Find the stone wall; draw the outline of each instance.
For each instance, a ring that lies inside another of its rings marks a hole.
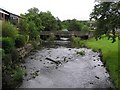
[[[25,46],[17,49],[19,56],[20,59],[24,58],[29,52],[30,54],[30,51],[34,49],[33,45],[31,44],[26,44]]]

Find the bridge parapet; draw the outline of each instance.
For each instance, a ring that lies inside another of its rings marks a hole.
[[[79,31],[43,31],[39,33],[41,34],[39,35],[50,35],[50,33],[53,33],[55,35],[64,35],[69,36],[74,35],[78,36],[89,35],[90,33],[91,32]]]

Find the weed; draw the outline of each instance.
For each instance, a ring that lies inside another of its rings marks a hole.
[[[79,54],[83,56],[85,55],[85,51],[81,51],[76,53]]]

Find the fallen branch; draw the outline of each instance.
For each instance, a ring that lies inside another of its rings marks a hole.
[[[53,62],[57,65],[62,64],[60,61],[56,61],[49,58],[45,58],[45,59]]]

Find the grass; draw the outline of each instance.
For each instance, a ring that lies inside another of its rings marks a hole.
[[[117,79],[120,78],[120,77],[119,75],[119,77],[118,76],[119,74],[120,76],[120,65],[119,67],[118,62],[118,38],[117,41],[115,43],[111,43],[111,40],[107,40],[107,38],[103,38],[103,39],[97,41],[93,38],[92,38],[90,39],[86,41],[85,40],[85,44],[88,48],[92,48],[94,50],[101,49],[103,55],[103,59],[102,57],[104,64],[105,62],[105,65],[107,68],[112,79],[115,84],[116,87],[119,88],[119,90],[120,90],[120,85],[119,86],[120,80],[119,79]]]
[[[81,51],[76,53],[79,54],[83,56],[85,55],[85,51]]]

